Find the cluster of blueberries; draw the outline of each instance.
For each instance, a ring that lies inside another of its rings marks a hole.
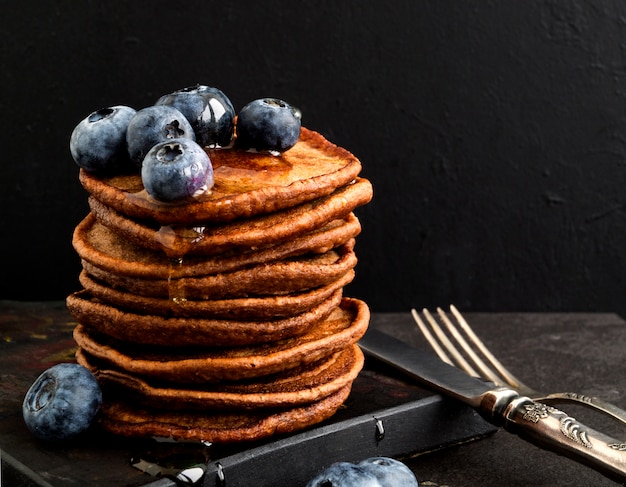
[[[166,202],[180,201],[207,191],[213,184],[213,168],[209,157],[203,148],[232,148],[279,154],[293,147],[299,138],[301,125],[301,112],[283,100],[272,98],[261,98],[250,102],[237,113],[228,97],[219,89],[204,85],[195,85],[160,97],[154,105],[138,110],[122,105],[109,107],[92,112],[74,128],[70,140],[70,152],[76,163],[86,171],[105,174],[141,169],[142,181],[147,192],[155,199]]]

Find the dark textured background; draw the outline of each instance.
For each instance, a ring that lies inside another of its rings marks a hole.
[[[3,273],[0,283],[0,299],[61,299],[78,287],[79,262],[70,244],[72,229],[87,212],[86,198],[67,148],[71,129],[92,110],[116,103],[141,108],[151,104],[162,94],[197,83],[213,85],[227,93],[237,109],[256,97],[278,96],[302,108],[304,124],[357,154],[375,188],[374,202],[358,211],[364,230],[358,242],[358,275],[347,294],[366,299],[374,311],[404,311],[412,307],[455,304],[465,310],[614,311],[626,315],[625,283],[626,266],[623,182],[626,177],[626,3],[617,1],[493,1],[241,2],[154,2],[65,1],[12,3],[0,18],[1,108],[0,224]]]

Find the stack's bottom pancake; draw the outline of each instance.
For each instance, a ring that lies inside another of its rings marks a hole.
[[[132,406],[124,399],[109,398],[103,405],[101,423],[110,432],[124,436],[163,437],[179,440],[194,440],[223,443],[256,440],[279,434],[285,434],[311,426],[332,416],[348,397],[351,387],[348,385],[322,400],[305,405],[282,409],[274,409],[251,412],[220,412],[183,410],[179,411],[164,410],[157,408],[144,408]]]

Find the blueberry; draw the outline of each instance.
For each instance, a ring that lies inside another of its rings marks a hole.
[[[252,101],[243,107],[238,115],[236,129],[238,146],[245,149],[255,149],[259,151],[283,152],[293,147],[299,138],[301,126],[301,112],[282,100],[271,98],[264,98]]]
[[[306,487],[418,487],[418,483],[412,471],[403,463],[388,457],[372,457],[358,463],[338,462],[332,464],[310,480]]]
[[[140,110],[130,120],[126,134],[128,149],[131,160],[140,165],[150,149],[159,143],[172,139],[188,138],[195,141],[195,134],[189,122],[179,110],[167,105],[161,105],[147,107]]]
[[[197,143],[204,147],[225,147],[230,145],[233,137],[234,127],[235,110],[229,98],[219,89],[203,85],[197,85],[192,87],[185,88],[163,96],[158,99],[155,105],[167,105],[178,109],[189,121],[195,133]]]
[[[38,438],[47,441],[55,442],[72,439],[88,429],[100,408],[102,401],[102,395],[98,382],[89,370],[77,364],[69,363],[62,363],[54,366],[43,372],[30,387],[25,396],[22,407],[23,416],[28,429]]]
[[[127,152],[126,133],[129,122],[136,112],[133,108],[121,105],[104,108],[93,112],[79,123],[74,129],[70,138],[70,152],[78,166],[90,172],[110,172],[132,167]]]
[[[346,462],[339,462],[331,464],[307,483],[306,487],[387,487],[379,482],[376,476],[367,470],[355,464]]]
[[[357,465],[375,475],[383,487],[389,486],[400,487],[417,487],[418,483],[416,478],[412,471],[403,463],[392,458],[384,457],[374,457],[360,461]]]
[[[175,139],[165,142],[159,143],[152,148],[143,160],[141,173],[143,184],[148,194],[159,201],[168,202],[173,202],[185,199],[205,192],[213,186],[213,168],[209,157],[202,147],[190,139]]]

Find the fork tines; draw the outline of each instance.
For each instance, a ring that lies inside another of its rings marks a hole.
[[[456,326],[441,308],[437,308],[437,314],[441,323],[445,324],[445,330],[427,309],[422,310],[425,321],[421,319],[416,310],[412,309],[412,314],[422,333],[440,359],[463,370],[470,375],[488,380],[498,385],[505,382],[497,373],[511,380],[515,380],[476,335],[467,322],[459,312],[454,305],[450,305],[450,310],[458,326]]]

